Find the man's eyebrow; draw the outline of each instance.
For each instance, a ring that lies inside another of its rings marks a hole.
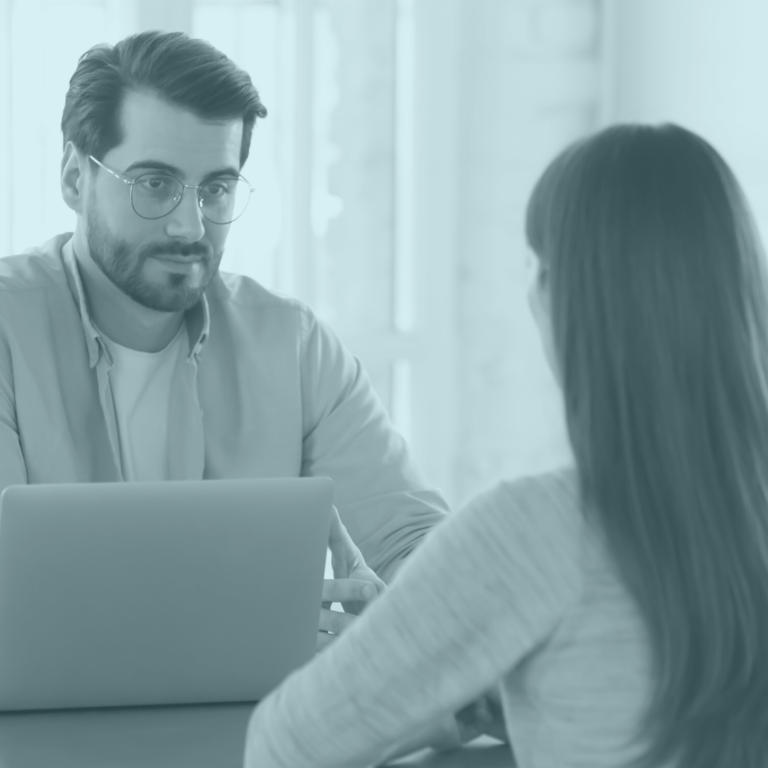
[[[183,181],[186,179],[186,174],[179,168],[175,166],[164,162],[153,160],[142,160],[131,163],[122,173],[126,174],[135,169],[144,170],[158,170],[176,176]],[[211,179],[224,177],[233,178],[238,178],[241,172],[232,166],[227,167],[215,170],[206,174],[201,181],[202,184]]]

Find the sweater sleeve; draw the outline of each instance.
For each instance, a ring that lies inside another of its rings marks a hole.
[[[404,564],[392,587],[337,641],[308,664],[291,675],[255,709],[249,725],[246,752],[246,768],[355,768],[383,761],[391,747],[424,724],[455,711],[493,685],[551,633],[580,592],[580,516],[567,482],[533,478],[499,485],[450,516]]]
[[[401,564],[420,544],[429,531],[447,518],[448,506],[439,491],[431,487],[419,471],[402,436],[393,425],[359,361],[347,350],[330,328],[305,308],[302,317],[302,390],[304,421],[302,475],[331,477],[334,482],[334,501],[342,521],[370,567],[387,583],[393,579]]]
[[[0,493],[8,486],[28,483],[27,470],[22,450],[16,411],[16,400],[11,353],[3,334],[0,334]]]

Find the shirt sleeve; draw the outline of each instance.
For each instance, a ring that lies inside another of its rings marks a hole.
[[[335,487],[334,501],[343,522],[368,564],[385,582],[389,582],[401,562],[433,527],[445,519],[448,507],[441,494],[429,486],[411,458],[406,442],[393,425],[360,363],[341,343],[332,331],[308,310],[304,310],[302,344],[302,390],[304,421],[302,475],[331,477]]]
[[[454,514],[406,561],[392,587],[336,642],[291,676],[256,708],[249,723],[246,768],[357,768],[384,760],[390,748],[423,724],[455,711],[497,682],[552,633],[581,593],[581,532],[579,517],[560,485],[529,480],[497,486]]]

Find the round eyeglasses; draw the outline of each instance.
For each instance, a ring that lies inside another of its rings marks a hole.
[[[219,177],[199,185],[184,184],[174,176],[162,172],[154,171],[143,174],[134,179],[130,179],[106,166],[89,154],[91,160],[106,171],[130,187],[130,198],[132,207],[136,214],[145,219],[159,219],[171,213],[180,203],[186,189],[197,190],[198,204],[205,218],[214,224],[228,224],[240,217],[245,210],[254,189],[243,177],[233,178]]]

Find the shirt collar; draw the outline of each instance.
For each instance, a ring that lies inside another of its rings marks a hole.
[[[69,237],[61,248],[61,258],[70,289],[78,305],[89,357],[89,364],[92,369],[98,362],[103,353],[111,365],[112,359],[102,335],[94,325],[90,317],[87,300],[73,246],[73,238],[70,232]],[[190,353],[188,359],[199,356],[210,332],[210,314],[207,296],[203,294],[201,301],[185,313],[185,322],[190,343]]]

